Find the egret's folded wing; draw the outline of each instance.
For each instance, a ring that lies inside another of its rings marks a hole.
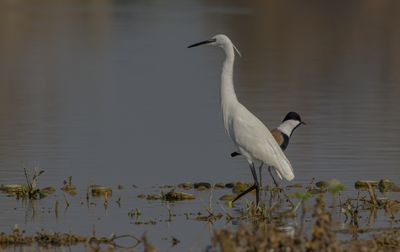
[[[268,129],[263,123],[243,106],[240,106],[234,117],[232,117],[232,125],[230,130],[233,134],[231,135],[236,143],[238,145],[249,153],[255,158],[263,162],[268,165],[273,166],[281,176],[290,181],[294,178],[292,166]]]

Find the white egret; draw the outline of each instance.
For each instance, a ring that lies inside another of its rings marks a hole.
[[[291,137],[294,131],[301,125],[306,124],[305,122],[301,120],[301,118],[299,114],[295,112],[288,112],[282,122],[278,127],[271,130],[271,133],[275,140],[280,146],[283,151],[285,151],[288,146]],[[279,186],[274,177],[271,170],[271,168],[269,165],[268,170],[277,188]],[[260,165],[259,170],[260,181],[259,184],[261,188],[262,186],[262,172],[261,167]],[[241,155],[240,153],[236,152],[232,152],[230,157],[233,157]]]
[[[189,48],[201,45],[208,45],[221,47],[224,51],[226,56],[223,65],[221,77],[221,106],[223,117],[224,126],[227,133],[235,144],[237,149],[246,159],[250,167],[254,181],[254,185],[237,197],[234,201],[242,195],[256,188],[256,203],[258,206],[259,200],[259,186],[255,166],[256,161],[266,165],[274,167],[279,177],[284,178],[289,181],[294,178],[292,166],[268,129],[263,123],[244,106],[238,100],[234,89],[233,78],[233,69],[235,56],[234,49],[240,54],[229,38],[226,35],[220,34],[215,36],[211,39],[190,45]]]

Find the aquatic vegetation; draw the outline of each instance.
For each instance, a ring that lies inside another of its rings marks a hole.
[[[204,215],[202,214],[198,215],[195,219],[199,221],[204,221],[212,223],[217,220],[221,219],[223,216],[223,214],[219,213],[218,214],[210,213],[208,215]]]
[[[320,194],[316,197],[311,216],[312,226],[304,232],[303,219],[300,221],[300,225],[296,225],[292,226],[282,225],[280,219],[260,218],[256,218],[257,221],[244,222],[235,230],[223,228],[215,231],[212,238],[210,251],[232,252],[247,251],[398,251],[400,244],[400,228],[395,228],[383,229],[384,232],[379,232],[367,239],[356,239],[344,240],[340,240],[337,234],[342,232],[349,233],[376,232],[380,229],[360,229],[356,228],[342,229],[337,229],[334,223],[331,212],[327,211],[326,207],[324,194]],[[260,207],[254,207],[251,202],[245,207],[250,210],[242,213],[252,217],[260,217],[263,211],[267,213],[268,209],[263,205]],[[294,195],[297,199],[305,200],[310,198],[311,194],[306,192]],[[351,223],[349,227],[354,227]]]
[[[175,237],[172,236],[171,238],[171,242],[172,246],[174,246],[180,243],[181,241]]]
[[[146,232],[142,237],[142,239],[141,239],[143,243],[144,248],[144,252],[156,252],[158,251],[154,245],[149,242],[147,237]]]
[[[0,190],[19,199],[40,199],[45,197],[55,191],[54,187],[47,187],[42,189],[38,188],[38,179],[44,172],[43,170],[39,170],[35,166],[32,177],[29,176],[25,167],[24,169],[24,173],[26,180],[26,184],[19,184],[1,185]]]
[[[285,186],[288,188],[303,188],[303,184],[297,183],[293,184],[292,184]]]
[[[178,188],[185,189],[185,190],[189,190],[193,188],[193,184],[188,182],[184,182],[186,183],[182,183],[178,184]]]
[[[77,190],[76,186],[72,184],[72,176],[69,176],[67,180],[64,180],[63,185],[60,189],[70,194],[71,195],[76,195],[76,188]]]
[[[193,187],[197,190],[199,191],[203,191],[209,189],[211,189],[211,184],[207,182],[197,182],[199,183],[194,183]]]
[[[162,192],[161,197],[162,199],[168,201],[189,200],[195,199],[195,196],[192,194],[181,192],[176,192],[173,190],[172,190],[165,194],[163,193]]]
[[[262,189],[264,196],[260,204],[256,205],[250,198],[230,208],[225,205],[237,196],[230,191],[239,192],[248,188],[249,184],[245,182],[221,183],[212,184],[207,182],[195,183],[188,182],[175,185],[149,187],[150,192],[138,194],[138,198],[159,201],[147,204],[151,207],[167,207],[168,213],[163,212],[158,216],[150,216],[148,209],[126,199],[123,193],[133,189],[129,187],[122,191],[117,191],[117,200],[109,201],[113,192],[112,188],[98,185],[89,185],[86,196],[88,207],[99,206],[99,199],[91,199],[91,195],[104,197],[104,208],[115,202],[120,209],[122,200],[129,208],[124,212],[128,223],[140,226],[159,225],[166,222],[173,222],[180,218],[204,222],[214,228],[224,226],[229,228],[215,230],[213,234],[210,249],[221,251],[357,251],[357,247],[369,252],[372,245],[378,251],[395,251],[399,243],[399,227],[395,226],[399,223],[400,202],[395,193],[396,183],[386,179],[372,182],[367,180],[357,181],[360,189],[356,191],[356,197],[350,197],[351,192],[347,191],[342,195],[344,187],[337,179],[314,182],[314,179],[308,184],[294,184],[283,187],[267,186]],[[18,245],[41,247],[61,247],[79,244],[97,249],[100,245],[110,245],[110,252],[117,242],[107,238],[95,237],[95,233],[89,237],[70,234],[40,232],[34,235],[26,235],[16,227],[11,234],[0,234],[0,248]],[[49,213],[58,219],[63,217],[59,207],[67,209],[71,204],[75,207],[77,197],[72,198],[66,193],[62,193],[65,203],[59,197],[52,201]],[[185,207],[184,203],[174,204],[174,201],[195,200],[193,205],[202,208],[181,212],[173,207],[180,206]],[[7,194],[21,193],[23,185],[14,184],[0,187]],[[142,244],[144,251],[156,251],[156,247],[148,242],[148,238],[144,236],[134,241]],[[377,216],[386,218],[393,226],[383,228],[374,226]],[[164,240],[178,249],[185,241],[169,236]],[[67,192],[76,188],[72,183],[72,176],[64,182],[62,191]],[[54,192],[54,187],[48,187],[39,190],[47,194]],[[205,192],[196,192],[200,189],[209,192],[208,203],[205,199]],[[370,234],[365,240],[359,239],[359,234]],[[179,188],[186,192],[179,192],[174,188]],[[173,188],[165,191],[159,188]],[[36,178],[42,173],[38,172]],[[80,198],[80,204],[84,204]]]
[[[237,195],[229,194],[226,194],[222,195],[219,199],[219,200],[226,201],[232,201],[236,196]]]
[[[370,185],[373,188],[378,188],[380,192],[384,193],[385,192],[400,192],[400,186],[397,185],[392,181],[386,178],[384,178],[379,181],[363,180],[359,180],[355,182],[355,188],[359,190],[369,190]]]
[[[225,188],[225,184],[223,183],[215,183],[213,187],[213,188],[217,189],[217,188],[221,189]]]
[[[54,233],[38,232],[33,235],[26,235],[22,232],[17,227],[13,229],[11,234],[0,233],[0,246],[5,247],[26,245],[24,246],[36,246],[44,248],[60,247],[67,246],[71,246],[79,244],[86,244],[91,248],[95,250],[99,245],[104,244],[110,245],[114,247],[123,247],[116,242],[122,238],[128,238],[133,240],[133,245],[125,248],[129,248],[128,249],[136,247],[143,241],[132,235],[121,235],[117,236],[113,234],[109,237],[85,236],[67,233]]]
[[[146,195],[144,194],[140,194],[139,193],[138,198],[140,198],[148,200],[154,200],[173,201],[191,200],[195,199],[195,196],[193,194],[182,192],[178,192],[174,190],[176,189],[173,189],[166,193],[163,192],[155,194],[150,194]]]
[[[248,202],[245,207],[241,213],[241,219],[250,219],[253,221],[261,221],[259,222],[265,221],[269,221],[271,216],[271,212],[272,208],[269,208],[266,203],[261,203],[257,206],[254,202]]]
[[[298,208],[302,205],[304,205],[305,202],[312,197],[312,194],[310,192],[306,191],[302,193],[300,192],[296,192],[292,194],[292,197],[297,199],[300,201],[293,207],[292,211],[293,213],[297,212]]]
[[[319,181],[315,183],[315,186],[321,189],[325,189],[328,188],[329,184],[329,182],[325,181]]]
[[[241,182],[239,181],[240,182],[236,182],[233,184],[232,191],[233,193],[238,194],[243,192],[248,189],[251,185],[248,183]]]
[[[369,185],[373,187],[377,187],[378,186],[378,182],[377,181],[367,180],[359,180],[355,182],[355,189],[366,190],[368,190]]]
[[[233,188],[234,187],[234,183],[232,182],[227,183],[225,184],[225,188]]]
[[[135,208],[128,212],[128,216],[132,218],[136,218],[136,219],[141,215],[142,215],[141,211],[137,208]]]
[[[381,179],[378,184],[378,188],[380,192],[400,192],[400,187],[398,186],[392,181],[388,179]]]
[[[23,185],[17,184],[11,184],[7,185],[0,185],[0,190],[6,193],[11,194],[15,194],[15,195],[23,191],[24,189],[23,190]]]
[[[344,190],[345,189],[343,184],[339,181],[335,179],[331,179],[333,180],[330,180],[328,184],[328,188],[327,188],[330,193],[335,194],[340,192]]]
[[[150,195],[145,195],[145,197],[143,197],[147,200],[158,200],[162,199],[162,195],[160,194],[148,194]],[[141,195],[138,196],[142,197]]]
[[[112,195],[112,189],[109,187],[97,185],[91,185],[89,186],[92,196],[96,197],[100,196],[109,197]]]

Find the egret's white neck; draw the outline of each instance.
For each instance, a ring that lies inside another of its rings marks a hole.
[[[234,89],[233,78],[233,72],[234,60],[235,56],[233,47],[231,43],[226,43],[222,48],[224,49],[226,56],[223,66],[221,78],[221,88],[220,92],[221,98],[221,105],[224,121],[225,128],[229,134],[228,123],[229,108],[232,104],[237,102],[237,97]]]
[[[299,121],[295,120],[286,120],[278,127],[278,131],[279,130],[283,133],[290,137],[294,130],[300,123]]]
[[[237,100],[234,88],[233,81],[233,72],[234,60],[235,58],[233,46],[231,44],[227,44],[223,49],[224,49],[226,56],[223,66],[221,78],[221,102],[233,100]]]

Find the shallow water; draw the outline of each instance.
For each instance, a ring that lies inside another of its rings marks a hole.
[[[120,184],[128,188],[133,184],[140,187],[127,192],[128,206],[106,213],[100,208],[92,212],[83,207],[71,207],[64,220],[52,221],[43,213],[34,220],[25,216],[26,205],[0,194],[0,231],[8,231],[15,223],[28,230],[49,229],[88,233],[94,224],[103,234],[131,231],[134,225],[128,223],[127,210],[137,207],[161,216],[165,210],[163,205],[136,199],[136,192],[152,186],[190,181],[226,182],[240,180],[251,181],[251,176],[245,160],[229,158],[234,146],[224,133],[219,106],[219,78],[223,53],[215,48],[185,48],[189,44],[206,39],[217,33],[225,33],[235,42],[242,54],[235,67],[235,86],[240,101],[272,128],[278,125],[288,111],[297,111],[308,124],[296,131],[287,152],[295,170],[295,182],[307,183],[314,177],[318,179],[339,179],[351,190],[354,180],[390,178],[400,182],[400,133],[398,111],[400,104],[400,39],[398,8],[400,4],[395,1],[352,1],[344,3],[312,0],[308,4],[292,1],[273,1],[254,3],[174,0],[169,2],[151,1],[96,1],[92,2],[42,1],[33,3],[26,1],[2,1],[0,11],[0,159],[0,184],[24,182],[22,167],[40,166],[45,172],[40,179],[40,186],[60,186],[69,175],[81,191],[77,198],[84,198],[87,185],[96,183],[115,187]],[[146,230],[157,238],[177,233],[187,240],[182,248],[203,246],[206,238],[196,238],[207,230],[207,225],[176,223],[172,225],[135,226],[135,232],[140,233]],[[36,203],[46,209],[53,206],[54,197]],[[202,205],[197,201],[192,203],[193,209]],[[63,195],[58,193],[58,201],[63,201]],[[179,212],[180,203],[173,208]]]

